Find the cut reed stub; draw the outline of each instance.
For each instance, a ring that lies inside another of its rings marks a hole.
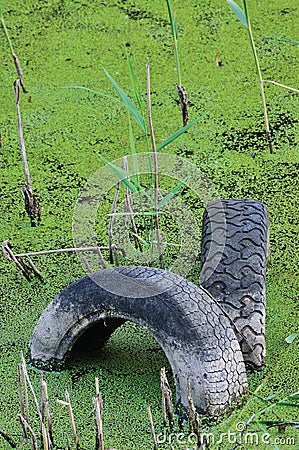
[[[188,112],[188,101],[186,89],[185,90],[184,86],[177,84],[174,84],[177,88],[178,95],[179,97],[182,114],[183,126],[184,128],[187,124],[189,119]]]

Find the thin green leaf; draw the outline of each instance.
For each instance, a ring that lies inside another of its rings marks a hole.
[[[248,22],[245,14],[241,8],[237,5],[237,3],[232,0],[227,0],[227,2],[241,23],[246,27],[248,27]]]
[[[174,31],[176,40],[178,40],[179,35],[178,34],[178,28],[176,14],[174,14],[173,19]]]
[[[150,245],[150,243],[148,242],[140,236],[138,234],[132,233],[134,237],[135,235],[143,245],[145,245],[148,249]]]
[[[288,425],[299,426],[299,423],[294,421],[290,421],[274,420],[261,420],[257,421],[253,421],[252,423],[256,423],[258,422],[265,425]]]
[[[127,60],[128,64],[131,83],[135,99],[141,113],[142,113],[143,109],[142,100],[141,102],[140,88],[138,76],[136,74],[131,60],[128,55],[127,58]]]
[[[292,334],[288,336],[285,340],[288,344],[292,344],[297,337],[298,335],[298,333],[292,333]]]
[[[290,403],[286,401],[282,400],[282,401],[272,404],[269,406],[265,408],[260,411],[259,412],[260,415],[264,414],[266,412],[275,408],[276,407],[299,407],[299,404],[291,403]]]
[[[294,399],[299,400],[299,392],[295,392],[297,393],[292,394],[287,398],[291,399]]]
[[[175,28],[174,17],[172,13],[170,2],[169,0],[166,0],[168,11],[170,22],[171,27],[174,40],[175,39],[177,39],[176,34]]]
[[[272,394],[262,399],[263,401],[267,401],[271,400],[276,397],[277,397],[277,394],[275,393],[273,394]]]
[[[105,72],[110,81],[119,95],[121,100],[123,104],[124,105],[140,127],[145,134],[146,132],[146,128],[145,123],[142,116],[134,104],[113,78],[108,72],[105,68],[104,70]]]
[[[109,98],[114,100],[118,102],[120,102],[120,100],[119,99],[108,94],[102,93],[104,92],[97,91],[93,89],[88,88],[84,86],[77,86],[73,85],[75,86],[62,86],[59,88],[74,89],[81,89],[95,93],[101,95],[101,96]]]
[[[184,127],[177,131],[162,142],[157,148],[157,152],[161,150],[165,147],[171,143],[183,134],[190,128],[202,119],[209,113],[207,112],[195,119]]]
[[[174,197],[183,185],[186,184],[187,181],[189,177],[186,177],[184,180],[179,183],[158,203],[158,208],[160,208],[167,204],[169,200]]]
[[[101,154],[97,153],[106,165],[116,176],[131,192],[136,193],[140,190],[129,180],[130,174],[126,172],[126,171],[122,169],[117,167],[111,163],[104,157]]]

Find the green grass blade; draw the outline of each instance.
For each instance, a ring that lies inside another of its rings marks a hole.
[[[292,333],[292,334],[288,336],[285,340],[288,344],[292,344],[297,337],[298,335],[298,333]]]
[[[232,0],[227,0],[227,2],[240,22],[246,27],[248,27],[248,22],[245,14],[241,8],[239,7],[237,3]]]
[[[104,69],[105,73],[117,92],[123,104],[127,109],[132,116],[140,127],[145,134],[146,132],[146,128],[145,123],[142,116],[134,104],[113,78],[108,72],[106,69]]]
[[[168,11],[170,22],[171,27],[173,36],[174,38],[178,38],[175,36],[177,36],[175,28],[174,17],[171,8],[170,1],[168,0],[166,0]]]
[[[299,392],[295,392],[295,393],[290,395],[288,398],[294,400],[292,399],[299,400]]]
[[[131,192],[136,193],[139,191],[139,188],[134,185],[128,178],[131,175],[124,170],[115,166],[115,165],[111,163],[104,157],[100,154],[98,152],[98,154],[102,160],[106,165],[116,176]]]
[[[199,117],[195,119],[184,127],[177,131],[166,139],[158,146],[156,150],[158,152],[171,143],[183,134],[198,122],[205,117],[208,113],[209,112],[206,112]]]
[[[73,85],[69,86],[62,86],[59,88],[72,89],[82,89],[90,92],[95,93],[104,97],[106,97],[114,100],[118,102],[120,102],[120,100],[119,99],[108,94],[102,93],[104,92],[97,91],[93,89],[88,88],[84,86],[80,86]]]
[[[141,113],[142,113],[143,109],[140,92],[140,86],[138,76],[137,76],[132,63],[131,59],[127,55],[127,60],[129,71],[131,82],[132,87],[135,99]]]
[[[171,28],[173,39],[174,48],[176,64],[177,73],[178,81],[178,85],[181,86],[181,80],[180,67],[178,49],[178,32],[177,21],[175,16],[172,12],[170,2],[169,0],[166,0],[168,11]]]
[[[176,40],[178,40],[178,28],[176,15],[174,13],[173,19],[173,23],[175,36]]]
[[[167,204],[169,200],[174,197],[184,184],[186,184],[187,181],[189,177],[186,177],[184,180],[179,183],[158,203],[158,208],[160,208]]]

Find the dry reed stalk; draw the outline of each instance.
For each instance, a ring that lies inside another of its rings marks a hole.
[[[112,205],[108,228],[109,249],[110,262],[112,265],[114,261],[113,258],[113,253],[112,249],[113,241],[113,233],[114,215],[115,211],[119,194],[121,182],[119,180],[116,185],[116,188]]]
[[[164,427],[168,426],[167,425],[167,417],[170,427],[171,428],[172,428],[174,423],[174,410],[172,398],[172,392],[169,385],[166,374],[165,368],[161,368],[161,384],[162,400],[163,422]]]
[[[99,390],[99,382],[98,378],[95,379],[96,391],[96,396],[94,399],[93,398],[96,411],[96,425],[97,429],[96,440],[96,450],[104,450],[104,442],[103,427],[102,416],[103,406],[103,402],[101,394]]]
[[[196,435],[198,439],[198,443],[201,443],[200,428],[201,423],[200,418],[195,408],[191,393],[191,390],[190,381],[188,378],[188,403],[189,401],[188,414],[189,422],[190,432],[192,432]]]
[[[28,374],[25,360],[22,350],[21,352],[22,368],[24,376],[24,380],[25,378],[27,382],[32,394],[37,411],[39,418],[39,419],[42,424],[42,417],[38,401],[33,387]]]
[[[10,247],[9,242],[9,240],[5,240],[2,244],[2,251],[5,258],[9,261],[10,261],[14,262],[21,271],[25,278],[29,281],[31,280],[31,276],[29,271],[28,270],[27,266],[25,266],[23,262],[15,255]]]
[[[46,418],[48,431],[47,430],[49,445],[53,447],[54,447],[53,431],[53,427],[52,422],[50,411],[50,404],[48,394],[47,384],[43,377],[41,379],[41,389],[42,401],[44,413],[44,418],[45,420]]]
[[[16,415],[19,419],[23,427],[24,428],[30,432],[32,439],[32,449],[35,450],[39,450],[38,447],[38,445],[37,438],[33,430],[29,424],[21,414]]]
[[[156,145],[152,119],[151,106],[151,96],[150,73],[150,67],[147,63],[146,67],[147,81],[147,93],[148,115],[148,119],[149,123],[152,146],[154,158],[154,210],[155,214],[154,214],[156,233],[158,254],[160,267],[163,269],[163,264],[162,247],[160,233],[159,222],[158,209],[159,211],[158,204],[158,163]]]
[[[20,413],[24,418],[25,414],[24,402],[23,393],[23,374],[22,369],[20,364],[19,363],[17,367],[18,369],[18,383],[19,397]],[[23,427],[24,438],[27,443],[28,436],[27,435],[26,429]],[[27,408],[28,408],[28,398],[26,404]],[[28,413],[27,411],[26,416],[28,419]]]
[[[150,406],[148,406],[148,415],[150,423],[151,431],[152,436],[154,444],[154,450],[158,450],[158,444],[155,429],[153,421],[152,414]]]
[[[73,435],[74,441],[76,446],[76,450],[80,450],[80,446],[79,439],[76,428],[73,412],[69,394],[67,390],[66,389],[65,396],[68,408],[70,420],[70,423]]]
[[[127,208],[127,210],[130,214],[130,218],[133,231],[134,238],[136,246],[140,251],[142,251],[142,247],[138,236],[138,232],[134,216],[134,210],[133,212],[131,193],[130,189],[126,186],[126,194],[125,201],[126,199],[125,205]],[[128,172],[128,164],[127,157],[126,155],[123,159],[123,167],[126,172]],[[127,179],[130,181],[130,177],[128,175]]]
[[[24,93],[27,93],[23,80],[23,74],[22,69],[17,56],[13,48],[12,42],[9,35],[4,18],[0,10],[0,20],[6,36],[10,49],[11,54],[13,59],[17,74],[20,84]]]
[[[42,275],[36,267],[30,257],[27,254],[26,259],[26,260],[32,269],[35,275],[39,278],[42,283],[44,283],[44,280]]]
[[[107,268],[107,265],[104,258],[102,253],[99,247],[97,247],[96,253],[98,254],[101,264],[103,268]]]
[[[18,130],[20,146],[25,177],[26,182],[26,186],[23,188],[23,192],[25,200],[25,208],[28,215],[30,219],[31,226],[35,226],[37,220],[37,223],[40,223],[40,208],[37,200],[33,194],[32,183],[30,175],[29,170],[24,139],[23,132],[21,117],[19,99],[20,101],[20,81],[21,80],[17,79],[14,84],[14,89],[16,104],[16,108],[18,124]]]
[[[119,260],[117,252],[117,246],[114,244],[112,244],[111,251],[112,249],[113,259],[116,266],[119,266]]]
[[[5,240],[2,244],[2,251],[5,258],[9,261],[13,261],[22,272],[25,277],[30,282],[32,278],[32,271],[43,283],[44,280],[41,274],[34,264],[30,257],[31,256],[35,256],[53,254],[57,253],[80,252],[90,251],[97,252],[100,258],[103,268],[106,268],[107,266],[102,254],[102,250],[109,250],[108,246],[73,248],[58,249],[41,251],[23,253],[19,254],[14,254],[9,244],[9,240]],[[89,272],[93,272],[86,259],[83,257],[84,262]],[[124,256],[125,254],[124,250],[120,247],[115,246],[115,251],[120,251]],[[26,265],[22,259],[25,258],[29,265]]]
[[[70,440],[67,432],[66,434],[67,446],[67,450],[72,450],[71,447]]]

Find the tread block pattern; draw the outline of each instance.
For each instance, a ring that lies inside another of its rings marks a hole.
[[[259,201],[247,199],[236,199],[234,200],[217,200],[208,204],[204,213],[202,231],[200,283],[219,303],[235,328],[243,354],[244,360],[257,368],[261,368],[264,362],[266,354],[265,335],[266,281],[266,268],[269,251],[269,238],[268,215],[265,205]],[[221,238],[225,239],[225,245],[222,253],[217,252],[217,244]],[[225,222],[220,220],[225,217]]]

